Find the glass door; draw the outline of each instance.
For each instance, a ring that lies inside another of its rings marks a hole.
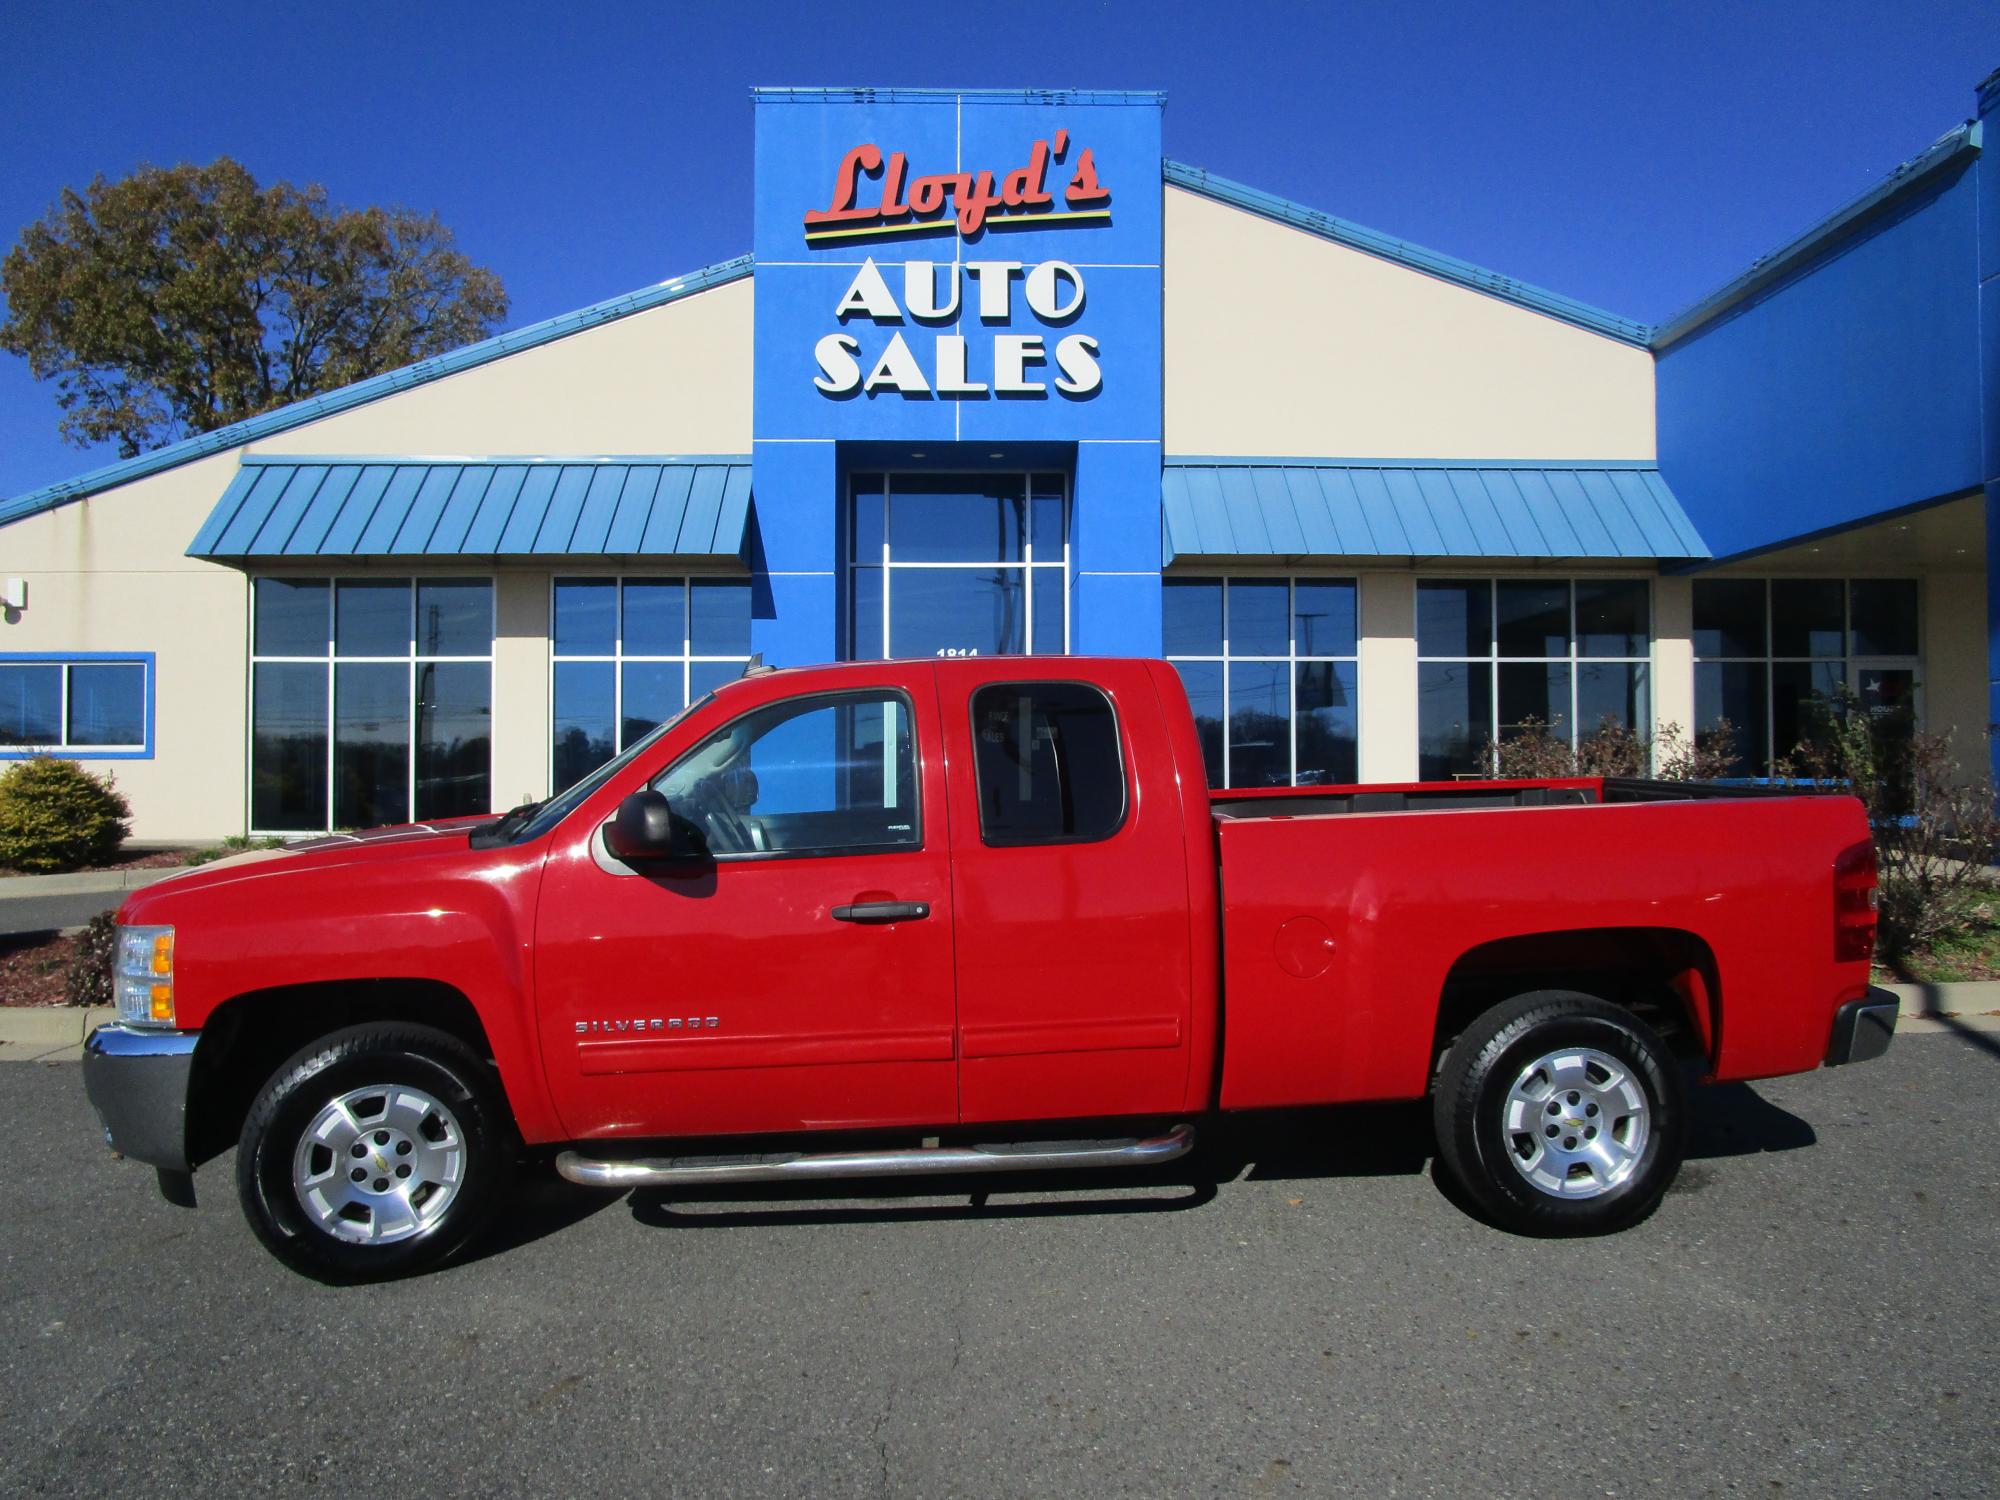
[[[1068,480],[1062,473],[899,472],[856,474],[849,484],[846,652],[850,659],[1062,654],[1069,647]]]

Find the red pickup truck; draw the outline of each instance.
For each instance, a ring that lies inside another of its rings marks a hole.
[[[1726,788],[1593,779],[1209,791],[1196,724],[1173,668],[1155,660],[1010,658],[749,670],[553,799],[492,818],[373,830],[228,859],[134,892],[120,910],[119,1021],[89,1038],[85,1082],[115,1150],[156,1167],[168,1197],[192,1204],[192,1168],[237,1143],[236,1182],[251,1223],[272,1252],[304,1273],[344,1281],[407,1272],[449,1256],[494,1214],[522,1154],[548,1150],[566,1179],[608,1187],[1122,1165],[1177,1157],[1214,1112],[1431,1097],[1440,1160],[1495,1223],[1534,1234],[1612,1231],[1647,1214],[1678,1170],[1686,1131],[1685,1079],[1742,1080],[1879,1056],[1896,1026],[1896,997],[1869,986],[1876,868],[1862,807],[1850,797],[1745,795]]]

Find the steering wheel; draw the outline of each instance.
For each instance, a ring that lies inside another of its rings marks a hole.
[[[685,793],[693,821],[701,826],[712,853],[740,853],[752,851],[757,845],[741,817],[731,805],[718,783],[719,777],[709,776],[700,779]]]

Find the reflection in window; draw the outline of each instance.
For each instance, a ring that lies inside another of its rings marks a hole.
[[[913,725],[909,705],[898,693],[865,692],[774,703],[741,716],[686,753],[654,782],[679,816],[692,825],[714,855],[865,853],[920,846],[922,840]]]
[[[1063,653],[1068,643],[1067,480],[1061,473],[904,473],[855,475],[849,488],[846,650],[852,659]]]
[[[1163,579],[1163,634],[1165,654],[1180,674],[1194,713],[1210,783],[1218,788],[1351,783],[1358,777],[1358,631],[1356,582],[1352,579],[1172,577]]]
[[[569,787],[712,688],[740,676],[750,651],[751,587],[747,580],[673,577],[555,578],[550,602],[553,652],[551,773],[555,791]]]
[[[147,662],[99,659],[63,660],[0,657],[0,750],[10,755],[36,752],[125,755],[148,755]]]
[[[1126,801],[1125,777],[1114,710],[1102,691],[1080,682],[995,683],[978,689],[970,703],[982,841],[995,846],[1094,841],[1109,837],[1123,823]]]
[[[1774,763],[1826,745],[1832,730],[1831,705],[1844,688],[1853,690],[1865,710],[1895,738],[1914,731],[1920,644],[1918,584],[1913,579],[1731,578],[1694,579],[1693,598],[1697,729],[1708,730],[1726,719],[1733,728],[1733,775],[1768,775]]]
[[[280,833],[374,826],[491,812],[492,583],[485,578],[370,578],[258,578],[252,592],[251,825],[256,832]]]
[[[1539,726],[1572,746],[1608,725],[1646,733],[1650,727],[1650,589],[1646,579],[1536,579],[1424,579],[1417,584],[1419,679],[1419,774],[1425,781],[1491,773],[1496,743]]]

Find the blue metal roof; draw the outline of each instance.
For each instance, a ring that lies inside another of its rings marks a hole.
[[[95,493],[318,420],[428,382],[749,276],[753,269],[751,257],[745,256],[436,356],[24,494],[0,501],[0,525]]]
[[[1641,463],[1559,463],[1191,458],[1168,458],[1163,473],[1163,564],[1187,557],[1421,557],[1649,559],[1707,557],[1708,549],[1655,466]]]
[[[1655,329],[1650,347],[1661,351],[1731,308],[1751,298],[1809,262],[1817,260],[1825,250],[1856,233],[1941,170],[1981,153],[1983,133],[1981,121],[1970,121],[1945,134],[1918,155],[1892,169],[1876,186],[1856,197],[1790,241],[1754,262],[1746,271]]]
[[[1635,346],[1646,347],[1653,332],[1650,326],[1438,252],[1168,159],[1162,163],[1165,182],[1473,290],[1478,291]]]
[[[190,556],[218,559],[379,555],[412,556],[606,555],[741,556],[748,517],[751,469],[748,457],[489,458],[312,458],[245,455],[240,470],[187,550]]]

